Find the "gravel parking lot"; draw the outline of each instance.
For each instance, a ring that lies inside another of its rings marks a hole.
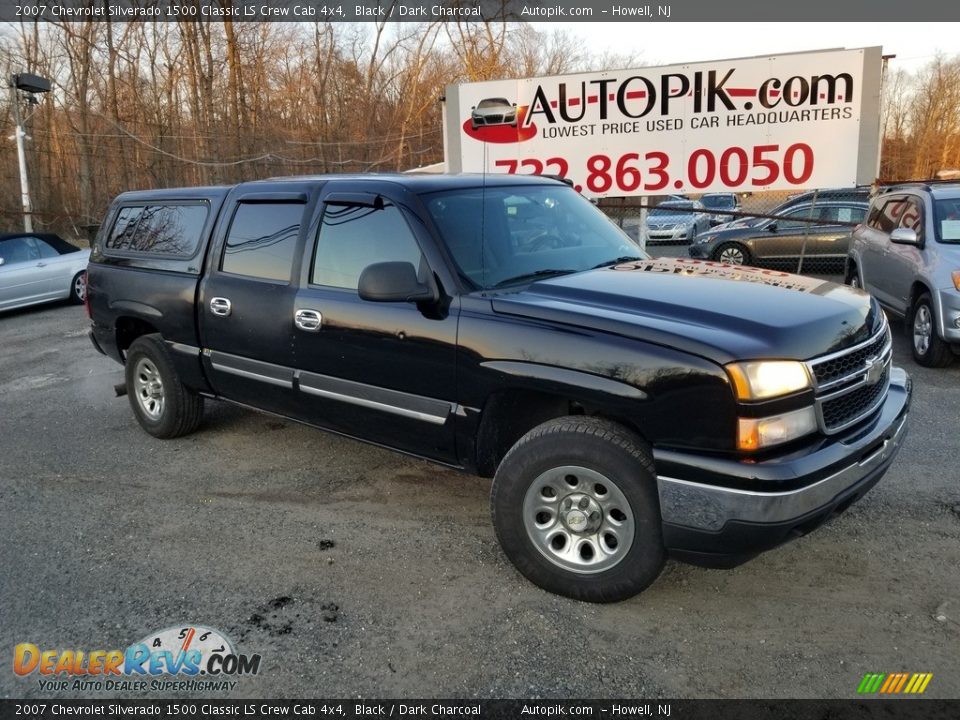
[[[54,306],[0,315],[0,605],[1,697],[44,697],[35,677],[17,678],[10,669],[13,646],[28,641],[45,648],[120,649],[156,630],[188,622],[218,628],[234,639],[241,652],[262,654],[262,670],[219,697],[498,697],[851,698],[866,672],[933,672],[926,696],[960,697],[960,474],[956,422],[960,415],[960,363],[937,372],[915,366],[902,333],[897,334],[894,359],[915,378],[910,436],[889,474],[863,501],[817,532],[732,571],[709,570],[671,563],[659,581],[643,595],[614,606],[587,605],[547,594],[524,580],[501,554],[488,518],[489,482],[226,404],[210,403],[201,431],[182,440],[156,441],[138,428],[125,398],[114,398],[113,386],[122,380],[121,367],[96,353],[86,337],[87,320],[81,307]],[[84,697],[144,696],[93,692]]]

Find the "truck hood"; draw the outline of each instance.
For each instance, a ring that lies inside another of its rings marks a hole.
[[[882,310],[865,292],[834,283],[775,271],[681,258],[665,258],[633,262],[536,282],[517,292],[495,297],[492,301],[494,312],[618,334],[683,350],[722,363],[750,359],[787,359],[806,360],[862,342],[878,330],[882,322]]]

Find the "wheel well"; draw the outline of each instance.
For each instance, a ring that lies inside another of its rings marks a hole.
[[[917,300],[921,295],[926,293],[931,294],[932,299],[932,293],[926,285],[919,281],[915,281],[911,286],[909,304],[906,310],[906,317],[911,318],[912,309]]]
[[[119,317],[115,323],[117,343],[117,348],[124,353],[137,338],[147,334],[158,333],[157,329],[149,323],[138,318],[132,317]]]
[[[852,257],[848,256],[845,261],[844,275],[846,280],[850,277],[853,271],[855,271],[858,266],[857,261]]]
[[[585,415],[601,417],[624,426],[639,434],[638,429],[625,418],[608,414],[597,408],[592,408],[566,396],[530,390],[515,389],[502,391],[491,396],[485,405],[477,437],[476,453],[477,473],[485,477],[492,477],[503,458],[522,436],[535,427],[551,419],[572,415]]]

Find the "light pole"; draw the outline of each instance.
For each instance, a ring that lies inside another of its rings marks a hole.
[[[16,126],[15,135],[17,145],[21,190],[22,205],[24,216],[24,230],[29,233],[33,231],[32,222],[32,210],[29,189],[24,141],[25,133],[21,123],[19,96],[19,91],[30,93],[31,101],[35,103],[34,94],[49,92],[50,88],[50,81],[45,78],[27,73],[12,74],[10,85]]]

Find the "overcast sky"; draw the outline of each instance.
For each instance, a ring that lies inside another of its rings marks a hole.
[[[561,28],[579,35],[599,53],[606,49],[614,53],[637,51],[645,65],[669,65],[689,62],[835,48],[854,48],[881,45],[885,54],[896,54],[897,58],[891,64],[892,69],[902,68],[911,72],[927,63],[939,50],[948,55],[960,55],[960,23],[669,23],[624,22],[620,23],[533,23],[539,29]]]

